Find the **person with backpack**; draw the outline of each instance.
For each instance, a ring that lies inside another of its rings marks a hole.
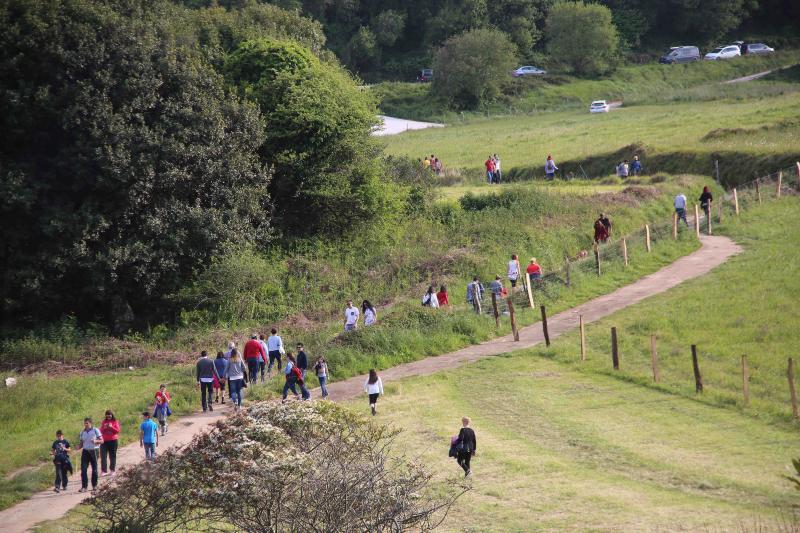
[[[686,216],[687,197],[682,193],[680,193],[674,197],[674,205],[675,211],[677,215],[678,221],[683,220],[687,228],[688,226],[688,222]]]
[[[79,435],[79,441],[77,449],[81,451],[81,476],[82,486],[79,492],[86,493],[88,489],[89,479],[88,470],[90,465],[92,470],[91,476],[92,492],[96,492],[98,480],[97,456],[99,448],[103,441],[101,432],[93,426],[92,419],[87,416],[84,420],[84,428]]]
[[[154,461],[156,457],[156,448],[158,445],[158,425],[152,420],[149,412],[145,410],[142,414],[143,418],[143,422],[140,426],[140,447],[144,447],[146,460]]]
[[[118,445],[118,438],[120,431],[120,425],[115,416],[112,410],[106,410],[104,419],[100,427],[100,432],[102,436],[103,442],[100,447],[101,463],[101,477],[114,474],[116,469],[116,460]]]
[[[51,452],[55,469],[55,483],[54,492],[58,493],[63,490],[67,490],[68,480],[68,474],[72,474],[72,466],[69,457],[69,453],[71,450],[70,443],[64,437],[62,430],[58,429],[56,433],[56,440],[52,443]]]
[[[218,403],[224,404],[225,388],[227,374],[228,360],[226,360],[222,351],[218,351],[216,359],[214,360],[214,364],[217,371],[218,379],[214,382],[215,402]]]
[[[434,308],[438,308],[439,306],[438,298],[433,285],[430,285],[428,289],[422,299],[422,305],[428,307]]]
[[[310,394],[306,388],[303,380],[302,373],[298,367],[297,362],[292,352],[286,352],[287,364],[284,370],[285,379],[285,383],[282,394],[282,400],[285,404],[290,388],[296,398],[299,396],[295,386],[300,384],[302,396],[304,400],[310,398]]]
[[[384,393],[382,381],[375,370],[376,369],[370,369],[368,378],[365,380],[364,389],[368,395],[371,412],[374,417],[377,413],[377,401],[380,395]]]
[[[196,364],[196,373],[197,385],[201,392],[201,403],[203,412],[209,411],[213,411],[213,403],[212,396],[214,380],[219,378],[213,361],[208,358],[207,351],[203,350]]]
[[[236,349],[233,349],[227,369],[228,386],[230,397],[234,405],[234,411],[238,412],[241,408],[243,402],[244,390],[247,386],[247,373],[244,362]]]
[[[168,430],[168,417],[171,416],[172,412],[169,406],[171,399],[170,395],[166,389],[166,385],[162,383],[155,395],[154,417],[158,420],[161,430],[161,435],[165,436]]]
[[[471,421],[469,417],[462,417],[462,427],[455,443],[456,458],[459,465],[464,471],[466,477],[471,475],[471,459],[476,453],[477,446],[475,433],[473,429],[469,427]]]
[[[327,384],[328,374],[329,373],[327,364],[323,356],[318,358],[314,368],[316,376],[318,378],[323,399],[328,396]]]

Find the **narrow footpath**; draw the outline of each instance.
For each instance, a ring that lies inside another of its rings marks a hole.
[[[679,259],[656,272],[620,289],[548,318],[548,329],[551,340],[578,326],[578,316],[582,315],[586,324],[596,321],[647,298],[664,292],[685,281],[704,275],[741,251],[741,247],[728,238],[719,236],[701,236],[701,249]],[[520,340],[516,343],[511,335],[501,337],[447,354],[431,357],[380,371],[385,383],[411,376],[427,375],[488,357],[532,347],[544,341],[541,324],[536,323],[520,330]],[[81,484],[79,473],[70,479],[70,489],[65,493],[57,494],[51,491],[43,491],[9,509],[0,512],[0,532],[13,533],[28,531],[42,521],[58,519],[90,495],[76,492]],[[200,413],[182,418],[170,427],[170,431],[163,444],[179,446],[190,442],[195,435],[226,415],[230,411],[219,409],[211,413]],[[332,400],[349,400],[363,393],[363,386],[366,376],[358,376],[328,385]],[[136,443],[120,449],[118,456],[118,467],[129,466],[141,461],[144,453]],[[320,392],[316,388],[311,394],[317,398]],[[79,464],[79,456],[73,458],[73,464]]]

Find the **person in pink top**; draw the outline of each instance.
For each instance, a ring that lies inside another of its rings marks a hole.
[[[105,417],[100,427],[100,432],[103,438],[103,442],[100,447],[101,459],[101,476],[114,475],[116,467],[116,458],[118,446],[118,438],[120,431],[120,425],[111,409],[105,412]]]

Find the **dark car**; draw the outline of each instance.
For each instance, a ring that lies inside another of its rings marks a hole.
[[[757,55],[768,54],[774,53],[774,49],[762,43],[752,43],[748,44],[744,44],[741,48],[743,54],[753,55]]]
[[[416,81],[421,82],[431,82],[433,77],[433,69],[428,68],[418,70]]]
[[[662,56],[659,60],[659,62],[664,64],[685,63],[699,61],[701,57],[698,47],[694,46],[680,46],[676,47],[672,47],[668,53]]]

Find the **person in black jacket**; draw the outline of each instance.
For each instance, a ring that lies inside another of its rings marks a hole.
[[[705,213],[707,217],[710,216],[710,212],[711,202],[713,201],[713,197],[709,190],[708,186],[705,186],[699,200],[701,207]]]
[[[302,378],[305,382],[308,366],[308,357],[304,349],[303,343],[297,343],[297,348],[296,365],[301,370]]]
[[[477,446],[475,433],[473,429],[469,427],[470,423],[470,417],[462,417],[462,423],[463,427],[460,430],[456,444],[457,458],[457,463],[461,466],[465,473],[465,477],[471,475],[470,463],[471,457],[475,455]]]

